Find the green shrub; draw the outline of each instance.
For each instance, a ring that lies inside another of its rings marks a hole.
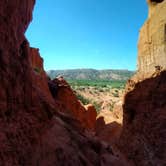
[[[90,103],[90,100],[79,94],[77,94],[77,99],[81,101],[84,105],[86,105]]]
[[[103,92],[105,91],[101,88],[100,87],[99,92]]]
[[[97,88],[99,87],[100,88],[104,88],[108,87],[120,89],[123,89],[125,85],[126,81],[112,80],[68,80],[69,84],[73,87],[76,86],[80,86],[89,87],[89,86]]]
[[[112,93],[114,97],[119,97],[119,93],[115,93],[117,92],[113,93]]]
[[[34,70],[36,73],[40,73],[41,72],[40,69],[41,68],[35,67]]]
[[[112,113],[115,103],[115,102],[111,103],[110,104],[110,109],[109,109]]]
[[[91,103],[93,104],[95,108],[97,113],[99,113],[101,110],[101,104],[98,103],[94,101],[94,102]]]
[[[94,101],[90,100],[79,94],[77,94],[77,99],[81,101],[84,105],[90,104],[91,102],[92,106],[93,104],[95,108],[97,113],[99,113],[101,109],[101,104],[98,103]]]

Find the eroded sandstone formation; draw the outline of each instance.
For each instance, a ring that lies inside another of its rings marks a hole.
[[[76,100],[74,95],[67,83],[63,80],[57,80],[52,82],[46,75],[44,71],[41,57],[39,56],[38,49],[30,48],[26,39],[24,33],[32,17],[32,12],[35,0],[14,0],[10,1],[0,0],[0,95],[0,165],[5,166],[38,166],[55,166],[80,166],[84,165],[89,166],[126,166],[130,164],[114,152],[109,144],[105,142],[101,142],[93,133],[86,130],[86,127],[93,128],[96,115],[94,109],[91,105],[84,107]],[[126,95],[124,105],[124,124],[121,137],[118,146],[123,154],[136,165],[143,166],[163,166],[166,164],[164,160],[166,158],[165,145],[165,126],[166,116],[165,112],[166,104],[165,99],[166,89],[165,85],[166,71],[160,71],[153,77],[137,83],[131,81],[132,88]],[[156,4],[156,9],[162,17],[164,12],[161,7],[165,8],[165,0],[159,4]],[[140,60],[144,65],[140,65],[140,71],[147,71],[152,69],[146,64],[150,64]],[[144,41],[142,44],[146,54],[146,49],[149,45]],[[85,111],[85,118],[81,112],[80,109]],[[158,30],[153,32],[158,36]],[[88,117],[91,117],[91,121],[87,121]],[[160,27],[157,23],[156,28]],[[100,124],[103,124],[103,118]],[[162,46],[159,44],[157,48]],[[84,124],[83,128],[81,124]]]
[[[134,89],[126,94],[125,99],[124,105],[123,110],[124,108],[124,113],[123,128],[120,143],[121,141],[121,148],[123,153],[127,155],[128,159],[133,160],[136,166],[138,162],[142,166],[164,166],[166,163],[166,146],[165,142],[166,138],[166,133],[165,129],[166,123],[166,87],[165,83],[166,79],[166,72],[162,71],[158,76],[150,78],[138,83],[136,83]]]
[[[166,132],[165,128],[166,124],[166,73],[165,69],[166,65],[166,39],[165,41],[166,33],[165,27],[166,21],[166,0],[163,1],[149,1],[150,5],[154,7],[152,10],[151,6],[149,12],[149,17],[140,32],[140,37],[138,49],[138,73],[132,78],[128,82],[126,88],[126,92],[125,99],[123,107],[123,125],[122,134],[118,145],[120,148],[122,153],[126,155],[129,160],[133,161],[136,166],[166,166]]]
[[[50,90],[48,86],[48,80],[49,78],[47,76],[45,70],[44,72],[43,64],[43,60],[40,55],[39,50],[39,49],[34,48],[30,48],[30,52],[29,56],[30,60],[30,64],[32,69],[32,84],[35,85],[35,91],[37,91],[38,95],[39,97],[40,95],[41,100],[46,101],[49,103],[55,104],[54,103],[54,101],[50,92]]]
[[[149,6],[149,17],[151,17],[155,11],[156,10],[156,6],[160,3],[164,1],[165,0],[147,0],[147,2]]]
[[[49,79],[47,78],[43,69],[42,62],[37,49],[30,48],[24,34],[27,27],[32,18],[32,12],[35,0],[1,0],[0,3],[0,165],[5,166],[54,166],[52,165],[61,166],[80,166],[84,165],[89,166],[107,166],[113,165],[116,166],[120,166],[124,165],[124,162],[112,152],[110,146],[102,143],[89,132],[83,132],[78,122],[72,117],[58,111],[59,109],[57,106],[48,86]],[[52,91],[56,91],[55,87]]]
[[[161,70],[166,68],[166,62],[165,64],[166,58],[166,12],[165,14],[166,8],[166,1],[156,1],[148,0],[149,10],[149,16],[147,20],[144,24],[140,31],[139,41],[138,46],[138,72],[140,76],[141,74],[141,78],[145,78],[149,75],[150,76],[156,71]]]
[[[51,81],[50,79],[49,83],[50,91],[51,91],[55,101],[57,108],[58,106],[59,111],[64,112],[69,115],[78,120],[81,124],[83,128],[94,130],[95,126],[96,119],[97,113],[94,107],[95,106],[90,105],[84,106],[83,105],[77,98],[75,94],[68,83],[62,78],[64,77],[58,77]]]
[[[117,141],[118,141],[122,130],[123,112],[122,108],[122,104],[121,102],[114,104],[114,109],[112,111],[108,110],[101,110],[97,117],[96,124],[96,134],[100,139],[110,143],[111,145],[115,145]]]

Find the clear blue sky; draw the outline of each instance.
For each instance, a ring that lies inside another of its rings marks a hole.
[[[146,0],[80,0],[37,0],[33,16],[33,20],[28,29],[26,35],[32,47],[36,47],[40,49],[40,53],[44,60],[44,66],[46,70],[53,69],[63,69],[84,68],[107,69],[125,69],[134,70],[136,69],[137,47],[138,36],[139,30],[147,17],[147,7]]]

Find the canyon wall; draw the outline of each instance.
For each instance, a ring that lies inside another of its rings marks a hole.
[[[166,0],[163,1],[158,3],[153,1],[153,7],[152,11],[150,5],[149,17],[143,26],[140,32],[140,36],[138,48],[138,71],[136,75],[128,81],[126,88],[126,93],[123,106],[123,127],[122,132],[118,146],[119,146],[122,152],[126,155],[129,160],[133,161],[136,166],[166,166],[166,132],[165,128],[166,124],[166,70],[165,72],[166,64],[166,8]],[[152,4],[152,1],[148,2]]]
[[[75,99],[74,93],[70,91],[70,87],[61,80],[58,83],[50,81],[47,77],[43,68],[43,61],[39,54],[38,49],[30,48],[24,34],[32,17],[32,12],[35,0],[14,0],[10,1],[0,0],[0,96],[0,165],[7,166],[30,166],[47,166],[59,165],[68,166],[85,166],[118,166],[129,165],[121,157],[115,154],[109,144],[100,141],[93,133],[85,129],[94,127],[93,123],[96,115],[91,105],[81,109],[92,112],[85,113],[87,117],[81,117],[79,101]],[[164,161],[166,152],[165,142],[166,102],[166,88],[165,84],[166,72],[161,70],[155,76],[136,83],[130,79],[128,86],[130,90],[127,92],[123,108],[124,110],[124,124],[121,137],[118,146],[122,153],[127,155],[128,160],[134,161],[134,165],[143,166],[164,166],[166,162]],[[157,62],[141,60],[142,56],[149,58],[149,54],[146,53],[148,45],[146,41],[142,43],[144,53],[139,56],[139,66],[140,72],[145,72],[152,71],[153,67],[149,67],[149,64],[153,63],[157,66],[165,67],[158,63],[164,54],[162,50],[164,46],[159,45],[163,42],[159,41],[160,44],[156,45],[158,53],[153,56],[160,58]],[[156,10],[165,20],[165,0],[156,6]],[[153,38],[158,39],[158,20],[162,22],[160,19],[155,19],[157,24],[155,28],[145,33],[146,34],[152,31],[157,36]],[[85,121],[90,117],[91,121]],[[84,120],[84,127],[81,126]],[[155,18],[155,12],[152,12]],[[149,19],[153,20],[151,15]],[[152,27],[155,26],[152,21]]]
[[[166,13],[165,15],[166,7],[166,1],[154,1],[148,0],[149,10],[149,16],[147,20],[144,24],[140,31],[138,46],[138,72],[141,73],[143,78],[146,78],[148,74],[149,75],[153,73],[157,70],[163,69],[166,68],[166,62],[165,64],[166,58]]]
[[[84,132],[85,128],[82,128],[80,122],[73,116],[66,114],[66,110],[60,110],[61,108],[56,103],[52,91],[48,85],[50,80],[46,76],[43,68],[42,59],[39,54],[38,49],[30,48],[29,44],[24,35],[29,23],[32,18],[32,12],[35,0],[1,0],[0,3],[0,165],[5,166],[51,166],[55,165],[62,166],[84,166],[82,165],[91,166],[108,165],[121,166],[125,164],[113,153],[109,145],[101,143],[92,133]],[[64,105],[69,96],[63,98],[66,94],[61,93],[61,101]],[[62,109],[73,108],[68,105],[68,107]],[[57,90],[55,85],[53,92]],[[88,116],[94,116],[90,112]],[[88,106],[86,111],[91,110]],[[69,101],[77,103],[79,101]]]
[[[162,71],[158,76],[150,78],[135,84],[134,88],[126,94],[124,103],[123,108],[124,112],[123,121],[123,126],[122,133],[120,141],[121,145],[121,149],[124,154],[126,154],[128,159],[134,161],[135,166],[164,166],[166,163],[166,146],[165,142],[166,138],[166,132],[165,128],[166,124],[166,83],[165,85],[166,77],[166,72]]]

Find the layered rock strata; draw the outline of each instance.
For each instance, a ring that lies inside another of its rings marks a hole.
[[[166,0],[162,1],[149,1],[150,8],[149,11],[149,17],[140,32],[140,36],[138,50],[138,71],[136,75],[128,81],[126,88],[126,92],[125,99],[123,107],[123,126],[122,133],[120,139],[119,146],[122,153],[126,155],[129,160],[133,161],[136,166],[166,166],[166,146],[165,142],[166,138],[166,132],[165,128],[166,124],[166,83],[165,85],[166,77],[166,73],[165,69],[166,65],[166,39],[165,41],[166,33],[165,27],[166,21]]]
[[[49,83],[49,87],[53,97],[55,101],[56,106],[58,107],[59,111],[63,112],[78,120],[81,123],[82,127],[87,129],[94,130],[95,128],[97,113],[95,108],[91,105],[84,106],[77,98],[75,93],[73,91],[70,86],[63,78],[64,77],[59,77],[51,81],[50,79]]]
[[[80,166],[84,165],[89,166],[100,165],[104,166],[109,165],[120,166],[124,165],[112,151],[110,147],[103,144],[91,134],[82,132],[76,120],[70,116],[63,113],[58,112],[58,108],[48,86],[48,80],[42,66],[42,60],[38,55],[38,50],[30,48],[24,34],[32,17],[32,12],[35,0],[1,0],[0,3],[0,79],[0,165],[5,166],[51,166],[55,165],[72,166]]]
[[[166,12],[165,14],[166,8],[166,1],[154,1],[148,0],[149,8],[149,16],[147,20],[144,24],[140,31],[138,46],[138,72],[140,76],[141,74],[141,78],[145,78],[149,75],[153,74],[156,71],[161,70],[166,68],[166,62],[165,64],[166,58]]]
[[[134,88],[126,94],[123,108],[124,112],[123,121],[123,126],[122,133],[120,141],[121,147],[122,152],[127,155],[127,159],[134,161],[135,165],[148,166],[164,166],[166,163],[166,146],[165,142],[166,138],[166,133],[165,129],[166,123],[166,88],[165,84],[166,78],[166,72],[162,71],[158,76],[150,78],[135,84]]]

